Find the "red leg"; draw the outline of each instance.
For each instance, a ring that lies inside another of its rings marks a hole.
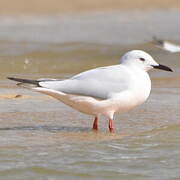
[[[97,132],[98,128],[98,117],[95,117],[93,124],[93,130],[96,130]]]
[[[114,133],[113,122],[113,120],[111,119],[109,119],[109,131],[110,133]]]

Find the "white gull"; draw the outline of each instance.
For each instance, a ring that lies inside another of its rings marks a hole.
[[[169,52],[174,53],[179,53],[180,51],[180,45],[174,44],[168,41],[158,39],[155,37],[152,38],[154,39],[156,44],[157,44],[157,48],[158,47]]]
[[[109,119],[108,127],[110,132],[114,132],[113,121],[114,113],[118,112],[121,113],[126,112],[141,104],[145,102],[149,95],[151,90],[151,81],[147,71],[154,68],[168,71],[172,71],[169,67],[159,64],[147,53],[143,51],[139,50],[132,50],[123,55],[121,59],[121,63],[117,65],[102,67],[86,71],[72,77],[72,78],[64,80],[56,79],[46,79],[32,80],[16,78],[12,77],[8,77],[8,79],[17,81],[21,84],[28,83],[36,85],[32,89],[39,92],[49,95],[59,100],[65,104],[83,113],[91,115],[95,117],[93,125],[93,130],[98,130],[98,119],[100,115],[103,115]]]

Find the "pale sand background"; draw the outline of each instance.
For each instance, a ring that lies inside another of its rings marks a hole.
[[[180,1],[178,0],[135,0],[131,1],[125,0],[29,0],[31,1],[23,0],[0,0],[0,15],[19,15],[23,14],[27,15],[32,14],[52,14],[69,13],[73,13],[89,11],[99,11],[112,10],[124,8],[136,8],[140,9],[149,8],[179,8],[180,6]]]
[[[60,0],[0,0],[0,180],[39,180],[46,179],[57,180],[61,179],[72,180],[90,180],[94,179],[113,180],[143,180],[180,179],[180,137],[180,113],[179,109],[180,95],[180,54],[169,53],[159,49],[151,43],[153,34],[162,39],[180,41],[180,10],[167,8],[179,8],[180,1],[165,1],[109,0],[68,0],[64,1]],[[143,49],[152,55],[159,63],[167,65],[173,69],[173,73],[155,70],[151,72],[152,84],[151,96],[146,103],[130,112],[115,116],[114,123],[117,133],[113,135],[107,133],[108,120],[102,117],[99,122],[100,128],[100,133],[91,132],[93,118],[80,113],[51,98],[42,94],[18,87],[15,82],[7,80],[7,76],[36,79],[44,77],[65,79],[88,69],[103,66],[117,64],[121,55],[131,49]]]

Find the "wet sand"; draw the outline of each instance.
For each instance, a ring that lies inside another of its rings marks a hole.
[[[33,0],[29,1],[19,0],[14,0],[13,2],[5,0],[0,0],[0,15],[31,15],[44,14],[51,15],[49,14],[74,13],[96,11],[109,11],[123,9],[127,9],[131,8],[136,9],[141,9],[141,10],[153,8],[179,8],[180,6],[180,1],[176,0],[164,0],[166,1],[158,0],[136,0],[132,1],[122,0],[85,0],[87,1],[81,0],[65,0],[67,1],[59,0],[45,0],[47,1],[41,0]]]
[[[129,11],[96,14],[72,16],[63,16],[23,17],[7,16],[1,17],[0,46],[0,140],[0,179],[6,180],[33,179],[47,179],[90,180],[94,179],[113,180],[119,179],[130,180],[143,180],[180,179],[180,161],[179,157],[180,151],[180,113],[179,109],[180,81],[180,54],[172,54],[156,48],[151,41],[154,34],[173,40],[180,41],[179,30],[179,20],[180,14],[178,10],[156,10],[149,11]],[[101,118],[99,123],[101,132],[96,133],[91,130],[93,118],[75,111],[56,100],[45,95],[15,86],[16,83],[6,79],[7,76],[13,76],[33,79],[45,77],[54,78],[67,78],[82,71],[96,67],[110,65],[119,63],[120,56],[129,50],[138,48],[147,51],[160,63],[171,67],[175,71],[171,73],[155,70],[150,73],[152,80],[152,92],[147,102],[132,111],[123,114],[115,115],[114,124],[116,128],[116,134],[108,134],[107,119]],[[51,13],[50,9],[43,8],[39,11],[39,6],[32,8],[29,3],[24,7],[12,4],[8,10],[12,10],[11,14],[23,14],[35,13]],[[75,12],[78,5],[76,0],[76,5],[69,11],[64,9],[63,13]],[[8,3],[6,0],[1,8],[5,8]],[[107,8],[104,0],[103,11]],[[155,6],[155,1],[151,1],[151,6]],[[45,2],[43,0],[43,6],[47,6]],[[58,8],[53,13],[59,12]],[[163,6],[167,3],[163,1]]]
[[[55,99],[49,96],[26,89],[17,87],[9,88],[1,88],[0,99],[0,105],[1,107],[0,112],[1,126],[0,130],[16,131],[20,133],[25,131],[30,132],[35,130],[35,132],[42,131],[49,133],[49,132],[60,133],[61,135],[60,141],[67,139],[80,141],[84,139],[89,141],[96,140],[102,141],[103,140],[118,139],[127,136],[134,136],[152,130],[152,129],[174,124],[179,123],[178,114],[178,104],[179,100],[175,97],[180,94],[178,92],[179,88],[162,88],[164,83],[162,80],[157,79],[158,82],[162,81],[162,83],[156,88],[154,87],[148,102],[137,108],[129,113],[117,114],[114,121],[116,128],[116,134],[112,135],[108,133],[107,119],[101,117],[100,124],[100,133],[93,133],[91,129],[93,120],[93,117],[81,113],[74,110]],[[167,107],[171,113],[164,116],[164,112]],[[168,106],[167,102],[171,102]],[[164,105],[160,104],[164,102]],[[157,116],[153,116],[157,113]]]

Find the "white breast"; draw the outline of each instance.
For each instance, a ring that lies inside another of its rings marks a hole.
[[[111,103],[111,108],[113,112],[113,110],[116,112],[126,112],[135,107],[145,102],[149,96],[150,95],[151,87],[151,81],[149,75],[144,71],[137,71],[131,81],[129,88],[125,91],[120,93],[116,93],[112,94],[112,98],[110,99],[109,100],[109,107]]]

